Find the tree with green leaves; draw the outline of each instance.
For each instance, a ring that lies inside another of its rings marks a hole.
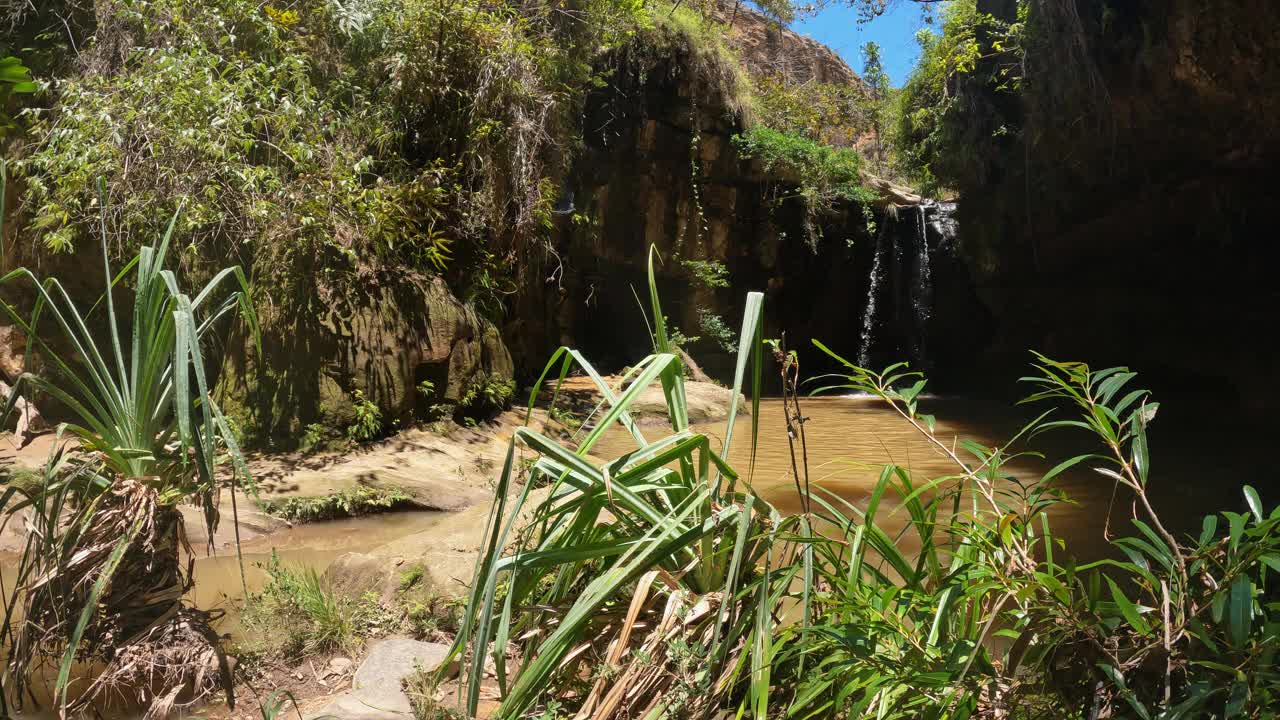
[[[890,79],[884,69],[880,46],[874,42],[868,42],[862,47],[863,59],[863,69],[862,78],[871,99],[871,123],[875,138],[874,155],[877,171],[884,171],[884,145],[883,141],[885,106],[892,88]]]

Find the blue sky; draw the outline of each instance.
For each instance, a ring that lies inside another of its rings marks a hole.
[[[866,42],[873,41],[880,45],[885,68],[896,88],[902,86],[918,57],[918,45],[915,40],[916,31],[925,26],[920,6],[912,2],[895,2],[885,14],[865,24],[858,24],[856,11],[846,3],[837,0],[815,16],[792,25],[792,29],[817,40],[834,49],[860,75],[862,64],[861,48]]]

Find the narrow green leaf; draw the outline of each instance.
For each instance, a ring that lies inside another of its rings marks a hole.
[[[1125,619],[1135,631],[1144,636],[1151,634],[1152,630],[1150,626],[1142,617],[1138,608],[1120,589],[1110,577],[1106,577],[1105,579],[1110,588],[1113,599]]]

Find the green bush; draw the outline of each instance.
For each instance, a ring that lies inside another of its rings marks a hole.
[[[355,390],[352,408],[356,417],[347,430],[347,438],[353,442],[363,442],[375,439],[381,436],[384,430],[382,419],[382,412],[377,404],[366,398],[361,390]]]
[[[803,202],[810,219],[806,226],[810,231],[809,242],[811,249],[816,249],[819,237],[816,223],[812,221],[814,216],[835,209],[839,204],[854,203],[867,207],[876,197],[863,185],[861,174],[864,158],[854,149],[828,146],[794,133],[781,132],[764,126],[756,126],[742,134],[734,136],[733,142],[743,156],[757,160],[766,172],[780,175],[781,184],[795,188],[795,196]],[[792,196],[782,195],[774,201],[784,200]]]
[[[477,375],[465,388],[458,402],[458,407],[464,418],[476,419],[492,414],[505,408],[510,402],[515,392],[515,381],[495,373],[484,372]]]

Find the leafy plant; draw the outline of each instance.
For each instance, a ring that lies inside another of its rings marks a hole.
[[[29,318],[8,301],[0,301],[0,312],[28,338],[27,359],[39,355],[44,373],[23,372],[9,396],[4,413],[11,413],[19,394],[42,393],[59,401],[72,417],[57,430],[76,437],[77,451],[53,448],[39,488],[7,487],[0,498],[6,524],[22,511],[31,515],[33,523],[5,607],[5,627],[12,642],[6,673],[16,698],[26,694],[36,668],[49,659],[59,664],[54,693],[61,713],[88,703],[111,682],[112,673],[130,671],[112,660],[129,657],[126,639],[144,644],[170,622],[184,621],[181,596],[192,580],[179,561],[179,503],[190,502],[201,507],[210,538],[218,522],[216,465],[225,456],[233,463],[233,483],[250,477],[231,428],[211,394],[205,370],[204,339],[228,317],[238,313],[258,337],[247,280],[238,266],[220,270],[194,298],[182,291],[176,275],[165,267],[177,214],[157,247],[146,246],[124,269],[114,272],[108,259],[105,228],[102,234],[104,295],[95,307],[83,312],[57,279],[42,281],[23,267],[0,276],[0,285],[28,284],[35,301]],[[76,662],[103,662],[106,668],[73,703],[68,697],[71,668]],[[156,685],[187,682],[195,664],[155,678]],[[131,288],[128,316],[117,312],[116,293]]]
[[[324,441],[329,430],[323,423],[310,423],[304,429],[303,435],[298,448],[303,452],[312,452],[319,448]]]
[[[899,167],[923,192],[936,194],[965,184],[968,179],[987,177],[985,170],[993,158],[1007,153],[1001,137],[1017,130],[997,107],[972,97],[961,99],[960,87],[987,86],[995,96],[1015,91],[1021,86],[1027,40],[1025,14],[1029,3],[1018,3],[1020,20],[1011,24],[979,10],[975,0],[960,0],[947,4],[941,15],[941,33],[923,29],[917,35],[921,57],[904,87],[887,109],[891,114],[888,129]],[[1063,68],[1063,72],[1087,74],[1084,68]]]
[[[739,490],[739,479],[704,435],[689,431],[681,360],[673,351],[655,285],[650,255],[650,293],[655,351],[628,372],[626,391],[617,396],[579,352],[564,347],[552,357],[530,400],[557,366],[562,379],[574,362],[592,378],[607,402],[607,411],[575,452],[526,427],[516,430],[499,481],[494,509],[458,637],[450,655],[466,660],[462,678],[463,712],[475,712],[486,656],[492,656],[505,697],[493,717],[513,719],[565,700],[547,689],[588,676],[593,655],[620,669],[612,683],[597,678],[577,696],[583,712],[622,707],[672,707],[669,643],[675,636],[707,649],[707,661],[692,680],[699,690],[681,712],[712,707],[748,686],[762,704],[768,692],[770,572],[768,558],[777,525],[785,523],[748,489]],[[667,398],[672,435],[649,442],[627,411],[642,390],[659,381]],[[635,439],[637,450],[596,467],[585,458],[605,430],[616,423]],[[527,506],[536,475],[553,479],[550,498],[532,508],[540,520],[522,533],[516,519]],[[738,391],[759,348],[752,339],[740,352],[724,450],[733,438]],[[537,456],[520,496],[510,500],[517,444],[531,449]],[[749,340],[758,336],[761,296],[753,293],[748,300],[742,335]],[[506,663],[506,646],[512,640],[520,646],[524,662],[512,678]],[[575,647],[594,648],[587,655]]]
[[[891,717],[943,717],[950,713],[1009,716],[1181,718],[1255,716],[1274,703],[1280,679],[1271,666],[1280,636],[1265,597],[1279,542],[1280,510],[1264,516],[1257,493],[1245,487],[1249,514],[1224,512],[1230,530],[1220,536],[1215,516],[1207,518],[1199,538],[1187,545],[1168,532],[1146,498],[1151,469],[1146,433],[1157,407],[1146,390],[1125,388],[1136,375],[1123,367],[1094,371],[1082,363],[1056,362],[1037,354],[1037,374],[1023,379],[1039,387],[1026,401],[1065,401],[1078,411],[1073,419],[1036,418],[1014,440],[1061,428],[1087,430],[1099,440],[1104,451],[1063,459],[1034,481],[1010,481],[1002,468],[1022,454],[965,441],[957,449],[934,436],[934,419],[916,410],[925,381],[899,364],[874,374],[833,356],[849,369],[832,387],[877,395],[956,464],[957,474],[916,484],[906,469],[887,465],[865,511],[835,497],[815,497],[835,541],[820,543],[813,628],[781,630],[796,690],[792,711],[823,712],[839,707]],[[1046,512],[1059,501],[1052,479],[1078,464],[1088,464],[1135,495],[1137,536],[1113,541],[1128,561],[1104,560],[1079,566],[1050,530]],[[910,520],[904,531],[881,527],[881,503],[895,490]]]
[[[36,92],[37,87],[31,77],[30,72],[16,56],[0,57],[0,139],[4,138],[7,133],[16,127],[12,119],[6,112],[10,98],[14,94],[24,94]]]
[[[680,262],[692,276],[695,282],[704,287],[712,289],[729,287],[729,270],[723,263],[713,260],[709,261],[685,259]]]
[[[514,380],[495,373],[483,372],[475,376],[465,388],[458,402],[458,408],[465,414],[463,419],[470,418],[474,422],[477,414],[490,414],[507,406],[515,392],[515,384]]]
[[[725,352],[733,353],[737,351],[737,341],[733,332],[725,323],[722,317],[718,314],[705,307],[699,307],[697,311],[699,319],[699,326],[704,336],[713,341]]]
[[[363,391],[357,389],[354,393],[352,409],[355,415],[354,421],[347,427],[347,438],[353,442],[360,442],[372,440],[377,438],[383,433],[382,411],[375,403],[365,397]]]
[[[257,503],[266,513],[295,522],[310,522],[337,519],[395,510],[411,505],[414,499],[400,488],[381,488],[365,485],[357,485],[349,489],[323,496],[291,496],[280,498],[260,498]]]
[[[273,548],[271,559],[266,564],[259,564],[269,578],[262,591],[249,597],[245,607],[244,622],[250,627],[261,631],[260,642],[265,643],[267,651],[288,659],[330,650],[353,650],[360,643],[359,626],[360,607],[358,602],[338,592],[313,568],[294,569],[284,565]]]
[[[782,132],[763,126],[757,126],[732,138],[742,156],[757,160],[765,171],[781,175],[786,185],[795,187],[795,196],[801,200],[810,216],[829,211],[840,201],[867,204],[875,197],[863,184],[861,174],[863,159],[856,150],[828,146],[797,134]],[[816,250],[817,237],[815,233],[809,237],[811,249]],[[793,196],[781,196],[775,200],[779,201]]]

